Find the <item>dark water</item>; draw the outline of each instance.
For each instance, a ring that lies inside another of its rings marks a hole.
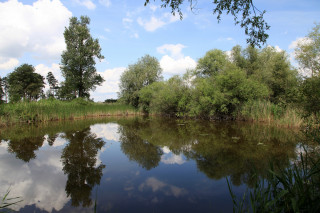
[[[21,212],[95,212],[101,212],[232,212],[232,201],[227,187],[226,176],[231,181],[233,190],[238,196],[254,185],[255,177],[265,177],[271,161],[281,168],[288,166],[291,160],[296,158],[297,132],[264,125],[241,123],[227,123],[203,121],[190,121],[149,118],[109,118],[105,120],[91,120],[43,124],[36,126],[23,126],[0,130],[0,193],[1,199],[7,189],[11,189],[9,197],[19,196],[24,200],[11,208]]]

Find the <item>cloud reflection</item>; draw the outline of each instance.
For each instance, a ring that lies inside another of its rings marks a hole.
[[[97,137],[101,138],[105,138],[106,140],[119,141],[120,136],[118,132],[118,129],[119,125],[115,123],[109,123],[107,124],[99,124],[93,125],[89,128],[91,128],[91,132],[97,135]]]
[[[153,191],[151,192],[162,192],[164,195],[169,196],[173,196],[177,198],[179,197],[187,194],[187,192],[185,189],[181,188],[171,185],[165,183],[153,177],[150,177],[143,183],[139,186],[139,190],[142,191],[150,189]]]
[[[62,171],[62,165],[60,160],[61,150],[54,149],[52,150],[43,150],[37,153],[37,158],[27,163],[17,159],[11,154],[7,152],[5,143],[2,143],[0,147],[0,183],[1,187],[0,192],[2,196],[8,188],[11,187],[10,197],[21,197],[23,201],[17,205],[14,205],[12,208],[17,211],[27,205],[34,205],[38,208],[50,212],[54,210],[60,211],[69,200],[66,195],[65,190],[66,177]]]
[[[161,162],[165,164],[176,164],[181,165],[185,163],[186,162],[183,158],[182,154],[178,155],[172,153],[168,147],[164,146],[162,149],[163,153],[164,153],[161,157]]]

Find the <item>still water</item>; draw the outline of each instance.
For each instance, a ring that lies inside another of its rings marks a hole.
[[[297,133],[287,129],[247,123],[174,120],[138,117],[140,118],[107,118],[103,120],[87,120],[64,122],[53,122],[45,124],[22,126],[0,130],[0,199],[8,188],[12,189],[8,197],[21,197],[22,201],[10,208],[22,212],[95,212],[184,212],[232,212],[232,201],[228,188],[226,178],[230,180],[234,193],[239,196],[254,185],[254,174],[265,177],[271,161],[279,167],[285,168],[296,157]]]

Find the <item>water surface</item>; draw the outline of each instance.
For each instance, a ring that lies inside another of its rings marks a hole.
[[[154,118],[109,118],[102,120],[87,120],[64,122],[56,122],[26,126],[19,126],[0,130],[0,197],[11,187],[10,197],[20,196],[23,201],[11,208],[21,212],[93,212],[95,207],[98,212],[232,212],[232,203],[227,184],[226,177],[231,181],[234,192],[239,196],[248,188],[254,185],[255,177],[265,177],[272,161],[277,167],[284,168],[288,166],[291,160],[296,158],[297,132],[259,124],[184,120],[173,120]]]

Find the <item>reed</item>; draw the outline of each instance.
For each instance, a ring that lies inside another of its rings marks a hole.
[[[61,101],[54,99],[47,100],[43,100],[36,102],[23,102],[4,104],[0,105],[0,124],[5,125],[14,123],[25,122],[31,123],[36,122],[40,122],[56,120],[67,120],[80,119],[89,117],[114,116],[122,116],[132,114],[138,114],[137,110],[131,106],[114,103],[115,104],[95,103],[86,101],[82,99],[76,99],[72,101]]]
[[[19,197],[9,197],[9,195],[11,190],[12,189],[8,188],[5,194],[1,200],[0,207],[0,212],[4,212],[11,211],[11,209],[10,208],[15,205],[16,205],[20,202],[22,202],[21,198]]]
[[[280,126],[295,127],[299,127],[304,123],[302,115],[301,117],[301,112],[297,109],[290,106],[285,107],[263,100],[264,101],[259,100],[255,101],[249,102],[242,106],[239,114],[243,119],[248,120],[263,122],[270,123]]]

